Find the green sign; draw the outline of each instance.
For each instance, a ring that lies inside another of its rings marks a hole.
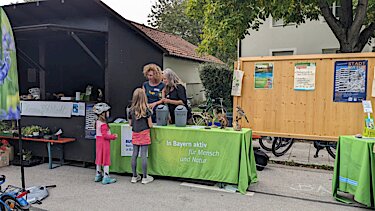
[[[241,193],[245,193],[250,183],[257,182],[256,165],[251,143],[251,130],[245,129],[239,132],[230,128],[224,129],[212,129],[208,130],[191,127],[159,126],[151,128],[151,137],[152,143],[149,147],[148,170],[151,175],[156,175],[187,178],[216,181],[234,184],[238,184],[238,188]],[[111,142],[111,164],[110,168],[111,172],[116,172],[120,173],[131,172],[131,157],[125,157],[121,156],[121,151],[126,149],[126,138],[122,140],[119,138],[118,140]],[[129,137],[129,134],[121,134],[121,127],[130,127],[123,124],[110,124],[111,132],[119,135],[119,137]],[[141,165],[137,165],[138,169],[141,173]]]
[[[14,40],[12,29],[6,14],[2,8],[0,9],[1,35],[0,58],[0,120],[5,120],[20,119],[20,104],[18,82],[15,41]]]

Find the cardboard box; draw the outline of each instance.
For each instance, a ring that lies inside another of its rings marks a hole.
[[[0,150],[0,167],[8,166],[9,164],[10,150],[4,150],[6,151]]]

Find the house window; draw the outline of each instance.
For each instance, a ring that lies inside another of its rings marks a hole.
[[[284,50],[282,51],[272,51],[272,56],[281,56],[294,55],[294,51],[292,50]]]
[[[275,20],[275,19],[271,17],[272,21],[271,20],[272,24],[272,27],[282,27],[284,26],[284,22],[283,19]],[[296,25],[293,23],[289,23],[285,26]]]
[[[330,8],[332,12],[333,15],[338,19],[340,19],[341,15],[342,17],[342,12],[341,3],[339,2],[334,2]],[[321,21],[322,23],[326,23],[325,19],[323,18],[325,17],[321,17]]]
[[[339,49],[340,48],[329,48],[325,49],[322,49],[322,54],[336,54]]]

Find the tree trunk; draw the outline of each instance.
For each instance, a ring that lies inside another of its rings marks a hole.
[[[352,0],[341,0],[341,4],[343,17],[339,20],[333,15],[329,5],[326,0],[319,0],[318,3],[323,16],[337,39],[340,45],[340,53],[350,53],[361,52],[373,34],[375,30],[375,26],[374,22],[369,25],[363,29],[365,19],[367,12],[368,0],[359,0],[356,8],[355,17],[353,15],[352,6]]]

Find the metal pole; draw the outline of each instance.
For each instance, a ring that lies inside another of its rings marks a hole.
[[[25,190],[25,178],[24,173],[23,156],[23,146],[22,139],[21,128],[20,119],[18,119],[17,122],[18,126],[19,140],[19,151],[20,157],[21,173],[22,189]]]

